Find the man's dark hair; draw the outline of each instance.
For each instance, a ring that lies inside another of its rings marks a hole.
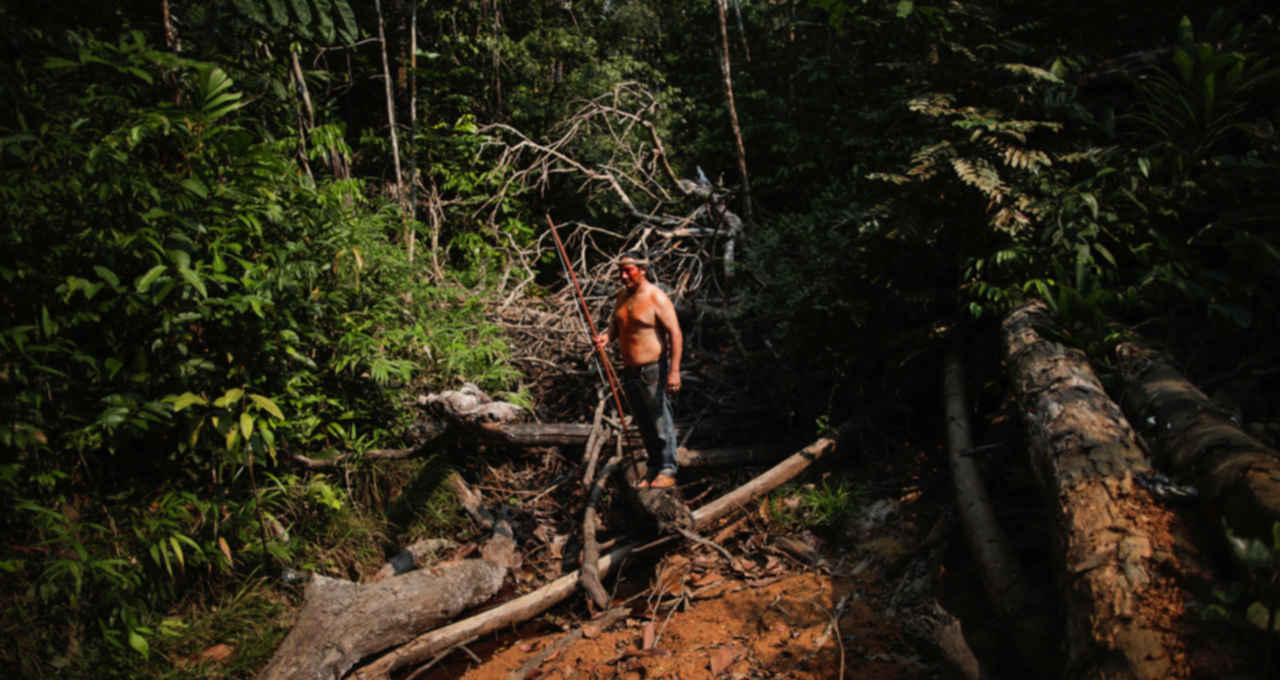
[[[650,263],[646,254],[639,250],[630,250],[623,253],[619,259],[619,264],[633,264],[649,270]]]

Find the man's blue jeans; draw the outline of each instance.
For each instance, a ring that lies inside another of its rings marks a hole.
[[[634,424],[641,432],[648,455],[647,469],[651,477],[655,472],[675,477],[678,469],[676,456],[677,442],[670,401],[666,388],[666,381],[669,369],[669,360],[665,356],[655,362],[623,369],[623,385]]]

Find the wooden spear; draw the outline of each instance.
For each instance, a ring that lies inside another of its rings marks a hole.
[[[619,442],[626,433],[625,413],[619,389],[617,377],[604,347],[595,344],[595,328],[588,307],[563,243],[556,227],[548,212],[546,217],[563,265],[571,281],[581,310],[589,341],[596,349],[612,393],[619,417]],[[640,477],[635,458],[631,456],[631,465],[636,477]]]

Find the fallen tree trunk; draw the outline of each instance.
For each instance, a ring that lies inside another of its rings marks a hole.
[[[491,598],[500,588],[509,568],[520,563],[507,522],[501,522],[483,549],[484,559],[468,559],[410,572],[370,584],[360,584],[314,574],[305,591],[303,607],[296,622],[257,680],[340,678],[361,659],[378,651],[394,647]]]
[[[1178,521],[1134,482],[1133,475],[1150,469],[1133,432],[1117,406],[1110,400],[1082,354],[1041,338],[1035,327],[1047,323],[1047,307],[1038,301],[1018,307],[1003,322],[1007,367],[1030,444],[1031,466],[1052,510],[1055,556],[1059,560],[1060,588],[1065,610],[1066,665],[1062,677],[1098,679],[1160,679],[1185,676],[1185,644],[1169,621],[1170,610],[1150,608],[1150,602],[1177,609],[1188,599],[1164,573],[1177,573],[1181,567],[1174,557]],[[1190,615],[1174,611],[1174,619]],[[1150,531],[1158,526],[1172,531]]]
[[[504,567],[482,559],[470,559],[429,569],[410,572],[368,586],[314,574],[306,590],[305,602],[298,621],[258,678],[264,680],[315,678],[340,678],[364,656],[407,642],[415,636],[488,599],[498,590],[507,571]]]
[[[576,570],[534,591],[479,614],[429,632],[357,670],[353,676],[359,680],[387,680],[392,672],[407,666],[424,662],[433,656],[502,627],[530,619],[562,601],[575,591],[580,579],[580,571]],[[793,478],[812,463],[835,448],[835,440],[823,438],[790,457],[747,484],[693,512],[694,526],[701,529]],[[597,570],[602,577],[634,550],[644,547],[639,541],[633,541],[611,551],[597,562]],[[648,545],[656,545],[665,541],[661,539]]]
[[[1179,478],[1195,483],[1205,507],[1227,521],[1233,533],[1270,540],[1273,525],[1280,520],[1280,453],[1245,432],[1219,407],[1177,371],[1166,357],[1134,343],[1123,343],[1115,349],[1123,381],[1122,404],[1152,448],[1157,465]]]
[[[1029,588],[1012,546],[997,520],[981,473],[970,452],[974,449],[968,417],[964,372],[958,350],[951,349],[944,355],[943,378],[943,396],[948,448],[948,458],[960,521],[966,541],[976,563],[988,601],[998,615],[1000,625],[1011,632],[1018,651],[1030,667],[1042,668],[1053,655],[1044,632],[1051,627],[1044,615],[1035,612],[1029,604]],[[949,616],[940,610],[939,616],[945,625],[939,625],[939,648],[968,678],[975,667],[968,664],[960,646],[948,636],[961,635],[958,622],[953,625]]]
[[[1014,553],[996,518],[982,477],[972,457],[965,454],[974,448],[967,415],[963,366],[957,351],[953,349],[947,352],[944,359],[943,392],[948,448],[948,457],[957,506],[967,542],[976,562],[989,601],[1009,623],[1024,612],[1027,596],[1026,584]]]

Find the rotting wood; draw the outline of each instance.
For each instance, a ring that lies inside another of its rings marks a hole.
[[[581,583],[599,609],[603,610],[608,608],[610,598],[602,586],[597,566],[599,555],[599,548],[596,536],[597,524],[596,506],[606,484],[623,460],[623,455],[620,451],[607,461],[599,477],[592,486],[584,514],[583,527],[583,540],[581,576]]]
[[[528,620],[564,600],[575,591],[580,579],[580,572],[575,570],[536,590],[476,615],[423,634],[405,645],[387,653],[355,671],[353,677],[359,680],[387,680],[392,672],[413,664],[423,663],[436,654],[460,643],[489,633],[501,627]],[[702,529],[792,479],[814,462],[835,449],[836,440],[821,438],[741,487],[702,507],[692,513],[695,528]],[[631,541],[613,550],[597,561],[597,570],[605,576],[621,560],[633,552],[669,542],[669,537],[646,543]]]
[[[607,396],[601,395],[593,416],[591,428],[584,451],[584,467],[583,486],[590,486],[594,479],[597,460],[605,442],[603,426],[603,415],[608,402]]]
[[[259,680],[282,680],[292,678],[340,678],[361,659],[378,651],[394,647],[491,598],[499,589],[508,571],[515,546],[508,529],[504,532],[497,532],[486,547],[486,559],[468,559],[410,572],[370,584],[360,584],[314,574],[305,591],[304,602],[298,620],[258,677]]]
[[[368,583],[375,583],[412,569],[424,566],[427,558],[441,554],[444,550],[458,547],[457,543],[449,539],[437,538],[417,540],[405,547],[368,580]]]
[[[1168,620],[1169,611],[1150,611],[1145,603],[1158,602],[1177,608],[1189,598],[1172,580],[1159,576],[1186,568],[1174,558],[1176,535],[1184,532],[1175,516],[1134,483],[1134,474],[1150,470],[1132,429],[1079,352],[1041,338],[1035,327],[1048,323],[1047,306],[1036,300],[1012,311],[1002,323],[1007,368],[1029,441],[1032,468],[1051,509],[1057,573],[1065,611],[1065,679],[1160,679],[1185,677],[1186,644]],[[1147,530],[1162,523],[1169,532]],[[1173,612],[1175,618],[1189,614]]]
[[[444,481],[445,485],[454,492],[455,496],[463,508],[479,526],[486,528],[492,528],[495,522],[493,516],[484,507],[480,495],[469,486],[461,476],[456,471],[449,474]]]
[[[1236,422],[1177,370],[1168,357],[1133,342],[1120,344],[1115,351],[1123,381],[1122,404],[1151,447],[1157,465],[1174,475],[1195,484],[1205,507],[1225,520],[1235,534],[1270,539],[1273,525],[1280,520],[1280,453],[1242,430]]]
[[[980,680],[985,677],[979,661],[966,640],[960,621],[943,607],[936,599],[930,599],[911,610],[904,612],[902,617],[905,631],[927,645],[957,672],[965,680]]]

